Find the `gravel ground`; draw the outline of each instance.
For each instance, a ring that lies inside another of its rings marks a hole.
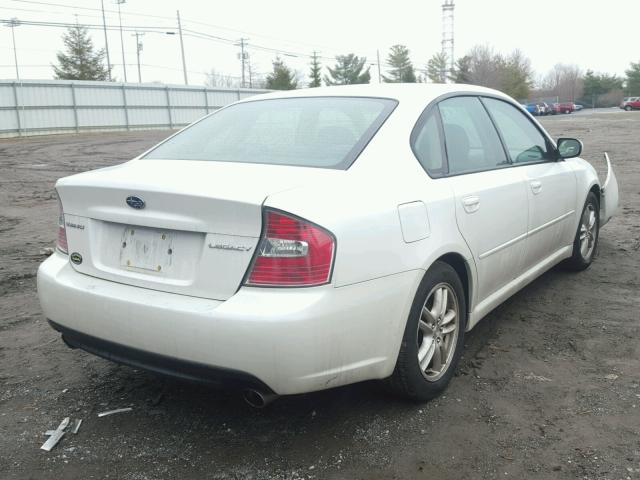
[[[103,133],[0,140],[0,479],[54,478],[189,479],[253,479],[528,478],[640,479],[640,349],[637,338],[640,321],[640,167],[638,161],[640,112],[559,116],[541,120],[554,136],[577,136],[585,141],[585,157],[601,170],[601,152],[608,150],[617,170],[623,200],[619,215],[602,230],[599,255],[591,269],[576,275],[553,269],[494,311],[468,335],[465,356],[446,394],[425,405],[410,404],[388,395],[374,382],[281,399],[262,411],[249,408],[237,395],[165,379],[111,363],[82,352],[69,350],[46,324],[36,299],[35,276],[45,248],[54,244],[57,208],[52,186],[58,177],[124,161],[163,138],[168,132]],[[40,450],[46,430],[53,429],[67,416],[84,419],[78,435],[69,434],[49,453]],[[98,419],[98,411],[129,406],[133,411]]]

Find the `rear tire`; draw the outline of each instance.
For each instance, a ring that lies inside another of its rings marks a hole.
[[[599,203],[595,194],[590,191],[585,202],[576,234],[574,240],[572,256],[567,260],[565,264],[568,269],[574,271],[581,271],[587,269],[591,264],[596,255],[599,236]]]
[[[467,310],[463,285],[456,271],[447,263],[437,261],[429,269],[420,283],[408,317],[396,365],[393,374],[387,381],[388,386],[396,393],[413,400],[424,401],[432,399],[444,391],[453,376],[463,349],[465,331],[467,323]]]
[[[632,107],[628,105],[624,107],[624,110],[627,111],[631,111],[632,109]]]

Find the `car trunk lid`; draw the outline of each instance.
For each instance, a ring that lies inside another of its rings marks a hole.
[[[64,208],[69,251],[73,266],[78,272],[117,282],[169,292],[222,300],[232,297],[241,284],[259,240],[262,226],[262,204],[269,195],[342,173],[342,171],[296,167],[197,161],[161,160],[137,160],[117,166],[62,179],[56,186]]]

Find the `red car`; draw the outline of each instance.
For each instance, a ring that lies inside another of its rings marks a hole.
[[[563,113],[567,114],[571,113],[575,110],[575,106],[573,102],[563,102],[559,103],[553,103],[554,113]]]
[[[620,108],[625,109],[623,110],[629,111],[637,109],[640,109],[640,97],[628,97],[623,100],[623,101],[620,106]]]

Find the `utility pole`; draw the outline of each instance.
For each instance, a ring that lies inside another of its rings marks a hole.
[[[20,25],[20,21],[14,17],[6,22],[7,26],[11,28],[13,45],[14,56],[14,60],[16,73],[16,79],[20,81],[17,53],[15,37],[14,28]]]
[[[246,88],[245,77],[245,66],[246,56],[245,49],[246,43],[245,43],[247,39],[241,37],[239,45],[241,48],[241,52],[240,54],[242,70],[241,80],[241,84],[242,88]]]
[[[377,58],[377,62],[378,78],[378,82],[381,83],[382,83],[381,71],[380,58],[379,49],[376,50]]]
[[[105,41],[105,45],[108,67],[108,71],[109,81],[112,81],[111,66],[109,48],[108,44],[108,40],[106,24],[106,20],[104,6],[104,0],[101,0],[102,17],[103,21],[103,26]]]
[[[124,45],[122,25],[121,12],[121,4],[125,3],[126,0],[116,0],[118,7],[119,20],[120,30],[121,43],[123,68],[124,76],[124,81],[127,82],[127,78],[126,65]]]
[[[188,81],[186,63],[184,47],[183,37],[179,10],[177,10],[177,18],[178,26],[180,41],[182,60],[183,67],[184,81],[185,85],[188,85]]]
[[[143,49],[143,45],[141,41],[140,42],[140,37],[144,36],[144,33],[136,32],[135,33],[131,35],[136,37],[136,43],[137,63],[138,73],[139,83],[142,83],[141,78],[141,74],[140,53]]]

